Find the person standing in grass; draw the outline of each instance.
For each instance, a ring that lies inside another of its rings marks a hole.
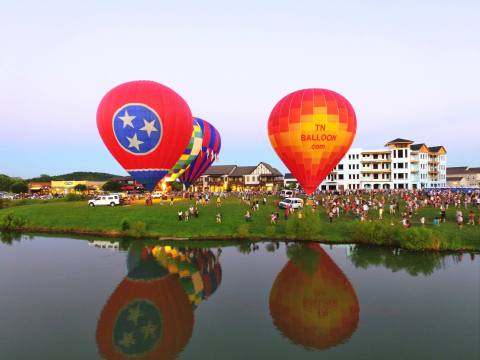
[[[173,206],[174,200],[173,196],[171,196],[170,199],[170,206]]]
[[[246,222],[250,222],[251,218],[251,214],[250,211],[247,210],[244,217],[245,217]]]
[[[218,208],[221,207],[221,202],[220,195],[218,198],[217,196],[216,205]]]
[[[446,221],[446,210],[444,205],[442,204],[440,208],[441,220],[441,222],[445,223]]]
[[[384,209],[383,204],[382,202],[379,202],[378,208],[379,220],[383,220],[383,213]]]
[[[273,212],[272,212],[270,217],[271,221],[271,224],[276,224],[276,214]]]
[[[475,215],[473,211],[474,210],[470,210],[469,215],[469,219],[468,224],[471,225],[475,225]]]
[[[216,223],[221,223],[222,221],[222,217],[220,213],[218,212],[216,215]]]

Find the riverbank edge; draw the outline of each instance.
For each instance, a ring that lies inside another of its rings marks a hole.
[[[266,241],[289,242],[316,242],[327,245],[341,245],[354,244],[385,247],[393,247],[410,251],[423,252],[429,251],[434,252],[448,252],[452,253],[471,252],[480,253],[480,247],[462,248],[436,248],[414,249],[406,248],[399,243],[389,244],[379,244],[366,240],[362,241],[358,240],[331,240],[323,238],[313,239],[291,238],[253,235],[243,236],[237,234],[217,236],[198,236],[184,237],[164,236],[153,233],[146,232],[140,236],[133,235],[117,230],[101,230],[65,228],[51,228],[32,226],[4,229],[0,227],[0,232],[28,234],[32,233],[60,235],[94,236],[109,239],[121,239],[138,240],[140,239],[170,242],[203,241],[246,241],[255,242]]]

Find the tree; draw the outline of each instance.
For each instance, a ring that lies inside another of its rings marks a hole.
[[[107,181],[102,187],[102,190],[110,192],[120,192],[121,190],[121,184],[117,182],[113,181],[109,180],[111,181]]]
[[[170,184],[172,191],[182,191],[183,189],[183,185],[179,182],[173,181],[175,182],[171,182]]]
[[[0,191],[10,191],[10,189],[12,185],[14,182],[14,180],[8,176],[3,174],[0,174]]]
[[[87,191],[87,186],[83,184],[77,184],[74,188],[75,191],[78,192],[82,192]]]
[[[26,182],[22,181],[17,181],[13,183],[10,188],[10,191],[17,194],[22,193],[27,193],[28,191],[28,185]]]

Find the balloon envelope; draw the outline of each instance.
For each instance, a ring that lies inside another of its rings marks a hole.
[[[354,289],[345,275],[322,248],[317,244],[302,245],[300,249],[285,266],[277,276],[270,292],[269,306],[271,315],[275,325],[283,334],[295,343],[312,348],[323,349],[335,346],[343,342],[351,336],[357,328],[359,317],[359,303]]]
[[[221,139],[219,134],[215,127],[206,121],[199,118],[196,118],[202,130],[203,136],[202,147],[200,152],[183,174],[180,176],[180,180],[187,188],[197,180],[211,165],[217,158],[221,148]]]
[[[190,140],[192,132],[191,112],[186,102],[176,93],[168,87],[152,81],[132,81],[118,86],[109,91],[100,102],[97,112],[97,126],[102,139],[108,149],[114,157],[134,179],[143,184],[148,190],[152,191],[156,185],[168,172],[175,164]]]
[[[194,321],[193,308],[176,276],[160,269],[160,266],[151,255],[150,249],[130,249],[128,258],[129,275],[123,279],[109,298],[102,311],[97,323],[96,339],[99,353],[102,359],[176,359],[188,342],[192,334]]]
[[[292,93],[286,96],[278,102],[271,112],[268,123],[269,138],[273,148],[286,166],[297,179],[307,194],[313,193],[322,181],[340,161],[352,144],[356,130],[356,117],[352,106],[344,97],[334,91],[323,89],[304,89]]]
[[[192,121],[193,125],[193,129],[190,141],[180,158],[168,174],[165,179],[166,182],[174,181],[183,174],[200,152],[202,147],[203,137],[203,133],[199,123],[197,119],[193,117]]]

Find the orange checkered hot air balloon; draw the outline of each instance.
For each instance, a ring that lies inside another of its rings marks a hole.
[[[355,291],[348,279],[344,274],[318,243],[291,245],[289,252],[290,259],[277,276],[270,292],[269,307],[274,324],[281,333],[295,343],[302,345],[308,348],[323,349],[334,347],[348,340],[354,333],[358,325],[360,308]]]
[[[335,167],[351,146],[356,132],[356,117],[352,106],[342,95],[330,90],[313,88],[296,91],[286,96],[278,102],[271,112],[268,123],[269,139],[275,151],[286,166],[297,179],[307,194],[313,193],[322,181]]]

